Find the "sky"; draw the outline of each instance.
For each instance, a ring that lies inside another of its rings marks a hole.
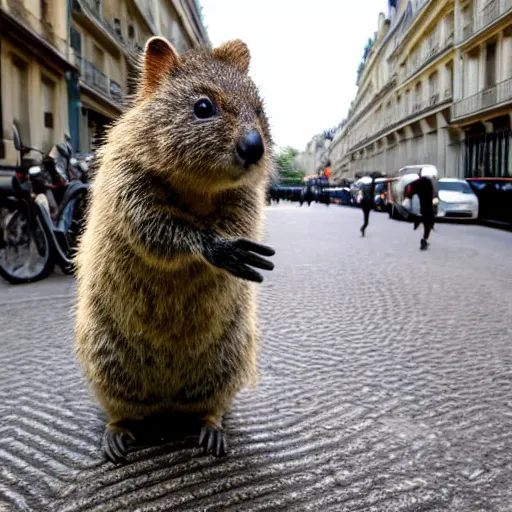
[[[250,74],[260,89],[266,105],[266,111],[270,120],[274,139],[278,147],[291,146],[303,151],[308,142],[314,135],[334,126],[346,117],[350,104],[356,93],[356,71],[362,57],[365,44],[377,29],[379,11],[388,14],[387,0],[308,0],[201,0],[205,24],[211,41],[214,47],[229,39],[239,38],[246,42],[251,52]]]

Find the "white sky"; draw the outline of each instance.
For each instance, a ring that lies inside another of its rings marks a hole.
[[[387,0],[292,0],[201,0],[205,22],[213,47],[229,39],[240,38],[248,44],[252,56],[250,74],[260,88],[266,103],[266,110],[271,122],[274,139],[278,146],[293,146],[302,151],[312,136],[339,123],[346,115],[351,101],[356,93],[356,73],[366,42],[377,29],[378,13],[383,12],[388,15]]]

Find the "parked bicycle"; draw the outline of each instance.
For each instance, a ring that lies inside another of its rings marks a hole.
[[[44,278],[52,272],[56,263],[66,274],[73,271],[73,255],[82,227],[86,204],[88,187],[85,176],[81,179],[69,174],[72,151],[69,138],[62,144],[58,144],[46,155],[36,148],[23,146],[17,127],[13,125],[13,138],[15,147],[19,153],[19,164],[15,166],[3,166],[0,170],[0,276],[14,284],[33,282]],[[26,157],[32,150],[44,156],[39,163]]]

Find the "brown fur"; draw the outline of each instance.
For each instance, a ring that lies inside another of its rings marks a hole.
[[[201,240],[211,235],[226,239],[241,237],[261,241],[264,191],[273,167],[271,136],[258,91],[246,73],[250,54],[242,41],[230,42],[211,52],[202,49],[179,57],[166,41],[152,39],[146,46],[141,83],[132,107],[113,125],[99,154],[99,168],[94,183],[86,227],[77,255],[78,301],[76,329],[76,351],[96,395],[110,417],[113,429],[127,419],[143,419],[151,415],[170,411],[199,413],[210,424],[220,426],[221,417],[243,385],[256,382],[257,332],[255,300],[255,286],[209,264],[202,254]],[[238,138],[250,129],[259,129],[265,144],[265,154],[258,164],[244,170],[233,157]],[[194,118],[193,103],[206,95],[218,106],[218,116],[206,121]]]

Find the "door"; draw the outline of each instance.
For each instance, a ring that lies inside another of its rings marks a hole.
[[[54,125],[55,121],[55,85],[53,81],[43,76],[41,81],[42,87],[43,128],[42,151],[48,153],[53,145],[55,144],[55,129]]]
[[[28,93],[28,67],[26,63],[15,57],[12,62],[12,72],[11,91],[13,118],[12,120],[18,127],[23,145],[30,146],[29,102]]]

